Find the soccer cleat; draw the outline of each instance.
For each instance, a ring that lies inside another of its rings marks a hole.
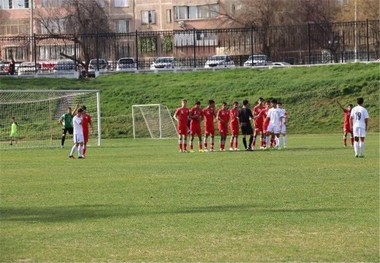
[[[78,159],[84,159],[86,157],[82,156],[78,156]]]
[[[238,148],[234,148],[234,151],[240,151],[240,149]]]
[[[234,151],[234,148],[230,147],[229,150],[230,151]]]
[[[357,158],[360,156],[356,155],[354,156]]]
[[[190,151],[190,153],[194,153],[195,152],[192,148]]]
[[[204,152],[203,149],[199,149],[199,152],[202,153]]]
[[[359,158],[364,158],[364,155],[360,155]]]
[[[210,152],[214,152],[214,149],[210,149]]]
[[[75,159],[76,158],[72,155],[69,155],[70,160],[71,159]]]
[[[208,152],[208,149],[205,149],[202,151],[207,152]]]

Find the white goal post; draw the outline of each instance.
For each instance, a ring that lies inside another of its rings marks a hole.
[[[89,146],[94,145],[100,146],[101,141],[100,100],[100,92],[97,90],[0,90],[0,149],[8,149],[51,146],[60,147],[60,141],[62,133],[62,127],[59,122],[62,115],[67,112],[68,107],[74,108],[78,105],[85,105],[89,114],[92,118],[93,134],[90,134]],[[17,144],[10,145],[10,135],[12,120],[13,116],[16,120],[18,133],[17,138]],[[72,135],[67,135],[65,145],[72,145]]]
[[[149,137],[153,139],[175,138],[177,135],[177,131],[176,126],[172,117],[171,113],[168,108],[164,105],[160,104],[142,104],[138,105],[132,105],[133,139],[140,138],[144,138]]]

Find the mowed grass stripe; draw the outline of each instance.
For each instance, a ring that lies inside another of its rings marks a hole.
[[[289,147],[282,151],[271,151],[179,154],[174,140],[105,140],[103,146],[90,148],[86,160],[68,160],[68,149],[38,149],[7,151],[0,152],[1,170],[0,261],[113,261],[215,261],[354,261],[379,262],[379,134],[369,134],[366,143],[366,156],[363,160],[354,158],[352,149],[341,147],[341,134],[328,135],[289,135]]]

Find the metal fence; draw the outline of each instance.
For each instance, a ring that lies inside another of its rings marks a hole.
[[[352,60],[362,60],[369,61],[378,59],[380,55],[380,20],[368,20],[367,21],[328,23],[319,24],[315,23],[293,26],[282,26],[253,28],[200,29],[165,31],[138,31],[130,33],[92,33],[81,35],[48,35],[36,34],[32,36],[0,37],[0,60],[8,61],[13,57],[15,61],[31,61],[49,64],[49,62],[58,60],[65,56],[88,65],[89,59],[100,58],[108,60],[112,69],[119,58],[126,57],[131,57],[135,59],[138,69],[146,69],[158,57],[175,57],[179,66],[188,68],[203,67],[208,56],[224,54],[231,56],[237,66],[242,66],[249,56],[255,54],[265,54],[272,61],[283,61],[293,64],[310,64],[338,62],[344,62]]]

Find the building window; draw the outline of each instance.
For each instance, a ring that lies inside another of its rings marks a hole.
[[[128,7],[128,0],[115,0],[114,5],[116,7]]]
[[[116,32],[119,33],[128,33],[129,31],[129,20],[116,20]]]
[[[0,9],[18,9],[29,8],[29,4],[30,0],[0,0]]]
[[[219,5],[217,4],[213,4],[209,5],[187,6],[178,6],[174,7],[175,15],[175,19],[178,20],[185,20],[190,19],[188,20],[203,19],[214,18],[218,16],[219,14]]]
[[[167,9],[166,12],[166,22],[168,23],[172,23],[172,9]]]
[[[41,22],[41,34],[56,34],[63,33],[65,32],[64,28],[65,20],[63,19],[48,19],[50,20],[45,20]]]
[[[141,14],[141,20],[142,24],[156,24],[156,16],[155,11],[151,10],[147,11],[142,11]]]

